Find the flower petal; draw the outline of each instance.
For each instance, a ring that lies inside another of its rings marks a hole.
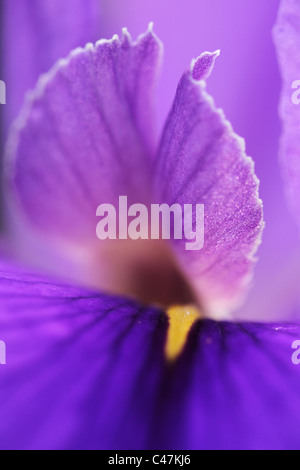
[[[300,58],[299,54],[300,42],[300,6],[298,0],[282,0],[280,6],[276,25],[274,28],[274,38],[283,81],[280,104],[280,114],[283,126],[280,149],[280,155],[286,187],[286,191],[289,203],[299,225],[300,223],[300,197],[299,193],[300,171],[300,139],[299,135],[300,115],[299,105],[300,69]]]
[[[0,287],[1,304],[0,339],[6,343],[6,365],[0,365],[1,387],[0,395],[1,449],[33,449],[128,448],[143,447],[148,438],[149,424],[154,411],[153,407],[156,395],[156,388],[161,379],[167,322],[165,316],[158,310],[144,307],[121,298],[105,296],[78,288],[65,286],[48,279],[12,267],[7,263],[1,262],[0,269],[1,282]]]
[[[293,364],[292,357],[299,358],[300,336],[300,324],[239,324],[208,321],[199,322],[190,335],[188,346],[174,368],[165,375],[157,405],[153,426],[152,440],[149,444],[150,448],[175,449],[276,449],[299,449],[299,433],[300,407],[299,391],[300,383],[299,366]]]
[[[64,57],[75,47],[83,46],[89,41],[95,41],[99,38],[100,30],[100,0],[45,0],[33,0],[29,2],[25,0],[19,0],[15,1],[5,0],[3,4],[4,26],[3,69],[7,85],[8,99],[5,109],[6,117],[6,124],[10,123],[17,115],[23,101],[25,93],[34,86],[39,75],[48,71],[59,58]]]
[[[292,354],[300,355],[292,346],[300,337],[300,324],[236,324],[206,320],[197,322],[191,331],[186,348],[176,362],[166,363],[164,356],[164,347],[167,336],[167,317],[159,310],[147,308],[121,298],[105,296],[74,287],[69,287],[24,271],[1,261],[0,267],[1,277],[0,289],[1,299],[0,340],[6,343],[6,365],[0,365],[1,386],[0,397],[1,449],[241,449],[299,449],[298,431],[300,415],[299,393],[300,379],[298,366],[292,363]]]
[[[19,232],[23,231],[27,223],[38,229],[44,238],[66,243],[74,251],[74,244],[78,243],[77,252],[86,249],[94,254],[93,248],[98,248],[96,233],[96,210],[99,204],[106,203],[117,204],[119,195],[127,195],[129,203],[146,200],[151,179],[149,175],[153,144],[152,125],[152,92],[156,77],[161,48],[159,42],[153,33],[150,25],[147,33],[139,37],[138,41],[134,43],[125,29],[121,40],[115,35],[111,41],[101,40],[94,46],[90,43],[83,49],[77,49],[65,60],[60,62],[46,75],[41,78],[33,94],[29,97],[11,134],[6,156],[8,191],[14,203],[8,210],[20,222]]]
[[[227,308],[231,308],[244,287],[245,281],[252,269],[254,254],[260,241],[263,224],[262,219],[262,205],[258,197],[258,181],[254,173],[252,160],[246,156],[244,142],[235,134],[221,111],[216,109],[212,99],[205,91],[205,82],[195,80],[210,73],[215,58],[218,53],[211,54],[205,53],[192,63],[191,69],[184,74],[179,84],[174,102],[163,134],[157,161],[157,174],[156,187],[164,204],[205,204],[204,248],[200,251],[187,251],[185,246],[186,240],[176,240],[174,244],[181,264],[204,306],[209,310],[222,313]]]

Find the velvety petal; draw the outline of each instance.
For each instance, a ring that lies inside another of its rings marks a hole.
[[[263,225],[262,218],[262,204],[258,197],[258,181],[254,173],[253,162],[246,154],[244,142],[233,131],[230,124],[226,121],[222,111],[217,110],[211,97],[206,93],[204,80],[196,80],[206,76],[211,70],[216,54],[212,55],[213,60],[207,61],[207,54],[204,54],[192,63],[191,69],[184,74],[179,84],[174,102],[164,130],[156,165],[156,188],[160,196],[160,200],[169,204],[205,204],[204,248],[200,251],[188,251],[185,246],[186,240],[176,240],[174,244],[181,264],[206,309],[221,313],[234,304],[240,295],[251,272],[256,249],[260,240]]]
[[[77,49],[65,60],[60,62],[47,74],[40,79],[35,90],[29,97],[11,134],[6,157],[8,190],[17,206],[9,206],[9,211],[19,223],[24,218],[34,229],[38,228],[44,238],[51,237],[62,244],[66,243],[74,252],[74,244],[80,241],[82,245],[77,250],[77,254],[88,248],[92,253],[97,244],[96,227],[97,223],[96,210],[99,204],[110,203],[117,205],[119,195],[128,195],[128,203],[147,200],[150,181],[150,164],[152,152],[152,93],[160,57],[160,44],[149,26],[149,31],[134,43],[125,29],[121,40],[115,35],[111,41],[101,40],[95,46],[88,44],[85,49]],[[25,229],[21,226],[19,233]]]
[[[4,0],[2,4],[3,12],[3,68],[4,76],[7,86],[7,104],[4,110],[6,117],[7,126],[17,115],[23,101],[25,92],[33,88],[40,74],[48,71],[58,59],[65,57],[74,47],[83,46],[89,41],[97,41],[100,36],[100,0],[30,0]]]
[[[224,322],[200,321],[193,327],[182,355],[174,364],[168,364],[163,357],[167,323],[165,314],[155,309],[147,308],[121,298],[114,298],[72,287],[26,272],[1,261],[1,302],[0,339],[6,343],[6,365],[0,365],[1,386],[0,395],[0,449],[235,449],[299,449],[298,429],[300,416],[299,390],[300,378],[298,366],[292,363],[292,344],[300,338],[300,325],[234,324]]]
[[[299,342],[292,347],[294,341],[300,341],[300,324],[251,324],[204,321],[197,324],[190,336],[188,346],[176,365],[165,376],[157,405],[150,448],[173,449],[299,449],[299,434],[300,404],[299,393],[300,381],[299,366],[292,363],[293,354],[295,362],[299,357]]]
[[[276,25],[274,29],[274,37],[283,81],[280,105],[280,114],[282,121],[283,128],[282,132],[280,153],[282,166],[286,185],[286,190],[289,203],[299,225],[300,222],[300,196],[299,192],[300,174],[300,145],[299,128],[300,124],[299,95],[300,79],[300,57],[299,53],[300,43],[300,3],[296,0],[282,0],[280,6]]]
[[[78,288],[66,286],[52,280],[28,273],[1,261],[0,270],[0,292],[1,304],[0,339],[6,343],[6,365],[0,365],[1,388],[0,393],[0,449],[22,449],[143,448],[148,440],[149,424],[153,416],[158,382],[160,384],[163,365],[163,351],[167,324],[166,317],[158,310],[144,307],[124,299],[105,296]]]

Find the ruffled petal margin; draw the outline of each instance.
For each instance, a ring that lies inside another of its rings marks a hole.
[[[254,167],[252,159],[246,156],[244,141],[234,133],[230,124],[225,118],[222,111],[217,110],[212,99],[207,93],[204,79],[210,74],[219,51],[215,53],[205,53],[192,62],[191,69],[184,74],[178,86],[176,96],[163,133],[156,168],[156,189],[162,201],[170,204],[179,203],[183,208],[185,204],[203,204],[205,213],[204,234],[204,248],[200,251],[187,251],[186,246],[186,239],[174,241],[174,247],[182,267],[198,295],[200,301],[208,311],[220,316],[235,306],[240,299],[252,271],[255,253],[260,242],[263,226],[262,203],[258,196],[258,181],[254,173]],[[195,228],[196,215],[194,210],[193,220]]]

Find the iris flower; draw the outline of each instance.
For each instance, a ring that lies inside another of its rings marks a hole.
[[[151,26],[134,42],[125,28],[122,35],[74,49],[97,35],[98,1],[89,1],[63,2],[19,2],[20,11],[12,16],[12,2],[5,3],[8,32],[21,19],[28,29],[19,44],[11,39],[14,55],[27,50],[31,73],[20,82],[9,62],[5,73],[14,93],[8,96],[5,129],[18,111],[18,116],[10,129],[3,161],[5,230],[2,243],[0,339],[6,343],[7,365],[1,366],[0,447],[6,449],[282,449],[299,448],[298,425],[300,417],[299,372],[291,360],[293,342],[300,338],[300,325],[293,323],[247,323],[230,320],[230,315],[242,301],[249,284],[264,224],[253,162],[245,150],[245,145],[206,91],[206,84],[219,52],[203,52],[181,76],[172,106],[157,145],[153,133],[153,97],[161,56],[161,45]],[[185,251],[185,240],[125,240],[99,241],[96,237],[96,208],[101,203],[116,204],[120,195],[127,195],[129,203],[205,204],[205,245],[201,251]],[[281,151],[291,204],[297,218],[299,214],[297,183],[299,176],[297,127],[298,115],[290,100],[290,85],[300,67],[296,59],[300,44],[300,8],[295,0],[282,0],[275,35],[284,81],[281,110],[284,126]],[[31,260],[44,272],[23,267],[17,258]],[[19,111],[23,92],[33,86],[39,72],[47,72],[40,77]],[[66,32],[64,38],[55,36],[57,18]],[[38,39],[44,33],[49,49],[41,51]],[[74,50],[47,71],[54,61],[67,53],[69,48]],[[16,261],[7,256],[8,243]],[[67,15],[69,7],[79,16]]]

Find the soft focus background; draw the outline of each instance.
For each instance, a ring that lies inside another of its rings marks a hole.
[[[171,105],[179,78],[192,59],[205,50],[221,49],[221,55],[216,64],[215,70],[208,83],[208,90],[215,100],[218,107],[222,107],[237,133],[245,138],[247,151],[254,159],[258,176],[261,182],[261,196],[264,202],[266,226],[262,244],[258,252],[259,260],[256,268],[253,286],[244,305],[236,314],[239,318],[269,320],[296,318],[299,301],[300,245],[294,222],[287,209],[277,156],[280,127],[277,110],[280,90],[280,77],[271,35],[278,7],[278,0],[267,1],[255,0],[180,0],[153,0],[149,2],[137,0],[99,0],[101,7],[101,37],[109,38],[126,26],[134,39],[147,28],[149,22],[154,21],[154,30],[164,44],[164,58],[157,100],[157,137]],[[15,72],[21,74],[26,64],[20,62],[13,64]],[[16,42],[21,40],[20,32],[15,30],[11,39]]]

